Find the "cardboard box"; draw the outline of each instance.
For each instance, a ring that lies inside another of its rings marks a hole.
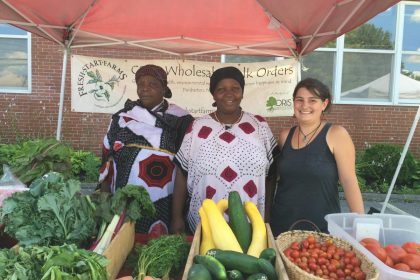
[[[192,242],[191,247],[183,275],[182,280],[187,280],[188,272],[193,263],[194,256],[199,254],[199,250],[201,239],[201,222],[197,228],[194,235]],[[289,278],[286,271],[280,255],[276,247],[274,238],[269,224],[266,224],[267,233],[268,241],[268,247],[275,249],[277,253],[275,267],[279,279],[285,280],[289,280]]]
[[[135,236],[135,224],[131,222],[127,222],[123,224],[123,225],[103,254],[108,260],[107,270],[109,274],[109,279],[112,280],[116,279],[116,277],[121,269],[127,257],[133,248],[134,244]]]

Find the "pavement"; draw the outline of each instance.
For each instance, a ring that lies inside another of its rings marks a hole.
[[[420,195],[391,194],[389,201],[385,210],[385,214],[396,214],[411,215],[420,218]],[[364,193],[362,194],[365,206],[365,211],[367,214],[369,210],[375,209],[381,211],[386,198],[386,194],[368,193]],[[344,198],[344,194],[340,192],[340,200],[341,208],[343,213],[350,212],[346,202]]]

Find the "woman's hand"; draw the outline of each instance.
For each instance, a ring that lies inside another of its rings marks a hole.
[[[184,208],[187,194],[187,179],[180,168],[177,167],[175,182],[172,201],[172,211],[171,232],[177,234],[186,232],[185,231]]]

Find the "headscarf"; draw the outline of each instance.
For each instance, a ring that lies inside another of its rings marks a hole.
[[[135,78],[136,84],[140,78],[140,77],[145,76],[151,76],[159,80],[165,89],[164,97],[169,98],[171,98],[172,94],[172,93],[168,86],[167,85],[167,74],[165,70],[161,67],[156,65],[150,64],[143,66],[138,69],[135,75]]]
[[[215,71],[214,72],[210,78],[210,91],[213,95],[217,85],[220,81],[224,79],[229,78],[236,80],[240,85],[243,92],[245,84],[244,77],[241,71],[235,67],[234,67],[228,66],[230,67],[226,67],[220,68]]]

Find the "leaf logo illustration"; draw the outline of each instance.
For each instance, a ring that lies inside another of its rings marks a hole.
[[[274,110],[274,106],[278,105],[277,104],[277,102],[276,98],[275,98],[271,96],[267,99],[266,104],[266,106],[268,111],[272,111]]]
[[[91,71],[88,71],[87,74],[91,79],[86,83],[89,84],[94,84],[94,89],[89,90],[89,93],[93,94],[94,98],[97,100],[104,100],[109,101],[110,99],[110,95],[112,92],[114,88],[116,83],[118,83],[118,79],[115,75],[109,80],[105,82],[103,80],[102,76],[97,68],[95,72]]]

